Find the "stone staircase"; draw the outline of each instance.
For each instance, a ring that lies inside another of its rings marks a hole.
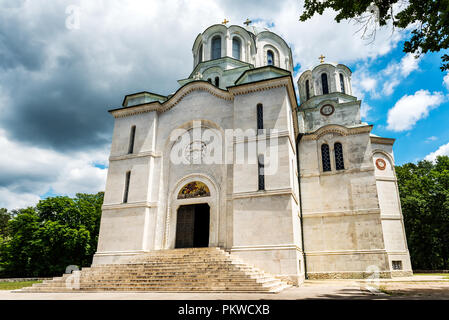
[[[74,292],[135,291],[180,292],[254,292],[277,293],[290,286],[290,285],[268,274],[233,257],[228,253],[218,248],[189,248],[185,249],[163,250],[155,251],[134,257],[121,264],[113,264],[97,265],[55,278],[15,291],[19,292]]]

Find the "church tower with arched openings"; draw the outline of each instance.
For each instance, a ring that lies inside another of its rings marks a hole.
[[[333,276],[350,278],[365,277],[375,270],[382,277],[412,275],[394,165],[393,147],[394,139],[380,137],[371,133],[373,126],[361,121],[360,111],[361,103],[353,94],[351,82],[351,71],[346,65],[323,61],[325,57],[321,56],[321,63],[301,74],[297,82],[300,99],[298,114],[300,141],[298,145],[298,157],[300,170],[301,202],[304,237],[304,249],[309,277]]]
[[[178,80],[179,86],[173,94],[165,95],[147,91],[126,95],[121,106],[109,111],[115,119],[98,246],[92,265],[119,264],[133,258],[162,250],[175,250],[179,248],[215,247],[290,283],[301,284],[305,278],[362,278],[377,270],[382,277],[411,273],[394,170],[393,140],[371,135],[372,126],[360,121],[360,101],[352,95],[351,72],[345,65],[324,62],[302,73],[298,81],[299,103],[295,92],[292,53],[288,43],[270,30],[251,26],[229,25],[225,22],[209,27],[197,36],[192,46],[193,68],[186,78]]]

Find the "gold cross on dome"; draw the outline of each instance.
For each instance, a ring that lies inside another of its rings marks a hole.
[[[251,23],[253,22],[247,18],[245,22],[243,23],[248,26],[249,26],[250,22]]]
[[[321,54],[320,58],[319,56],[320,62],[321,63],[325,62],[324,61],[325,56],[324,56]]]
[[[221,23],[225,25],[230,21],[225,18],[223,22]]]

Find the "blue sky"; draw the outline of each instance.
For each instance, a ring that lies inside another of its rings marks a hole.
[[[394,149],[397,164],[424,159],[432,159],[438,154],[449,154],[448,101],[449,73],[440,71],[440,54],[429,54],[416,61],[402,52],[402,46],[408,31],[392,30],[388,27],[378,30],[375,41],[364,40],[356,31],[359,27],[350,21],[334,22],[335,13],[329,11],[306,22],[299,22],[302,1],[292,0],[269,1],[211,0],[152,0],[64,0],[46,1],[2,0],[0,4],[0,150],[0,207],[12,209],[36,204],[39,199],[55,195],[73,195],[80,192],[93,193],[104,190],[114,120],[106,110],[119,107],[126,94],[143,91],[168,94],[178,90],[177,79],[184,79],[193,69],[192,46],[196,36],[212,24],[221,23],[225,17],[232,24],[242,25],[248,17],[256,26],[265,27],[278,34],[291,46],[296,80],[302,71],[319,63],[319,56],[323,53],[328,61],[346,64],[353,71],[352,80],[354,94],[362,100],[363,120],[374,125],[374,134],[397,139]]]
[[[395,138],[394,151],[397,165],[409,162],[415,162],[423,159],[428,155],[449,142],[449,127],[448,123],[449,115],[449,83],[445,87],[444,78],[448,73],[440,71],[441,60],[440,59],[441,53],[432,53],[424,56],[420,59],[416,70],[412,71],[407,77],[401,79],[391,95],[380,94],[380,98],[367,93],[362,101],[372,107],[364,119],[367,123],[374,124],[373,133],[380,136]],[[429,111],[427,116],[420,117],[414,124],[412,128],[398,131],[389,129],[387,123],[388,113],[402,97],[414,95],[418,90],[426,90],[430,93],[439,92],[444,96],[444,101]],[[402,49],[402,41],[388,54],[369,62],[368,72],[374,75],[386,69],[389,64],[400,61],[405,55]],[[355,62],[347,65],[356,72],[361,62]],[[378,93],[382,90],[379,85],[374,91]],[[391,81],[389,77],[384,77],[385,82]]]

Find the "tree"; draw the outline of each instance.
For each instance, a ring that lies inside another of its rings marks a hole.
[[[7,229],[8,221],[9,221],[11,217],[6,208],[0,208],[0,237],[6,237],[7,235]]]
[[[409,0],[406,2],[402,0],[305,0],[304,9],[300,17],[300,21],[305,21],[313,17],[315,13],[323,14],[324,10],[328,8],[337,12],[335,19],[338,22],[344,19],[354,19],[360,22],[367,22],[366,13],[374,15],[380,26],[385,26],[388,22],[392,21],[394,27],[405,29],[409,27],[412,29],[410,38],[404,44],[403,52],[412,53],[417,56],[431,52],[437,52],[449,48],[449,0]],[[449,55],[443,53],[441,71],[449,70]],[[403,9],[395,12],[399,5],[403,6]]]
[[[96,194],[77,194],[75,198],[65,197],[51,197],[40,201],[36,206],[15,211],[13,217],[8,223],[8,239],[0,239],[0,275],[5,276],[51,276],[63,273],[68,265],[86,266],[91,263],[97,244],[103,198],[104,193],[100,192]]]
[[[421,161],[417,164],[409,163],[396,167],[396,171],[407,238],[412,264],[415,269],[449,269],[449,156],[438,156],[435,163],[428,161]]]

